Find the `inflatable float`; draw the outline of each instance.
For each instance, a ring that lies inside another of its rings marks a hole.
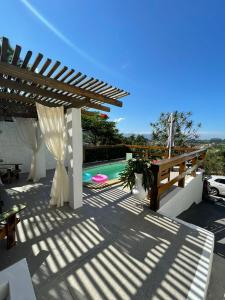
[[[92,176],[90,173],[83,173],[83,181],[86,182],[91,180]]]
[[[108,180],[108,176],[103,174],[96,174],[96,175],[92,177],[92,181],[96,183],[103,183],[107,181]]]

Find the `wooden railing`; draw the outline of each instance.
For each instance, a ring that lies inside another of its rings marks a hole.
[[[134,145],[118,144],[116,145],[101,145],[97,146],[91,145],[84,145],[83,150],[83,161],[86,162],[104,160],[109,160],[119,158],[125,158],[127,152],[133,153],[134,157],[136,156],[141,158],[153,160],[154,159],[164,159],[168,158],[168,148],[164,146],[148,146]],[[199,148],[183,147],[172,147],[172,157],[197,150]]]
[[[153,184],[150,192],[149,193],[150,204],[150,208],[155,211],[159,210],[160,204],[160,199],[163,194],[171,188],[174,184],[178,183],[178,187],[185,187],[185,179],[186,175],[196,176],[196,171],[199,166],[203,166],[206,153],[208,149],[200,149],[194,151],[177,156],[170,159],[165,159],[158,162],[152,164],[151,167],[153,178]],[[171,179],[171,172],[173,168],[179,166],[178,170],[179,174],[175,177]],[[167,179],[167,182],[164,181]]]
[[[132,153],[137,155],[142,158],[148,159],[151,158],[151,159],[155,157],[156,158],[161,158],[165,159],[168,158],[169,151],[167,147],[165,146],[150,146],[132,145],[124,145],[128,148],[129,148]],[[199,148],[187,147],[173,147],[172,150],[172,157],[183,154],[184,153],[188,153],[198,149]]]

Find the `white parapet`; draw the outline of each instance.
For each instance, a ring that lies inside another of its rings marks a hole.
[[[178,187],[166,194],[160,201],[160,208],[158,212],[168,216],[171,217],[176,217],[184,211],[186,210],[194,203],[199,204],[202,200],[202,193],[203,187],[202,172],[198,172],[195,178],[190,176],[186,179],[184,188]]]
[[[11,300],[36,300],[36,298],[33,287],[26,259],[22,259],[22,260],[7,268],[0,272],[0,300],[10,299]]]
[[[82,194],[83,190],[82,175],[83,153],[82,129],[81,122],[81,109],[74,108],[67,110],[67,119],[68,141],[68,173],[70,181],[70,192],[69,203],[72,208],[76,209],[82,206]]]

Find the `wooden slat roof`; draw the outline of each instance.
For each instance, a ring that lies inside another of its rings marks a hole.
[[[58,61],[54,62],[48,58],[45,59],[40,53],[35,57],[32,63],[30,63],[33,55],[31,51],[27,51],[22,60],[21,55],[21,46],[16,45],[12,57],[9,62],[8,59],[10,50],[8,38],[3,37],[0,46],[1,50],[0,59],[0,116],[13,116],[32,117],[36,116],[35,101],[47,106],[59,106],[63,105],[65,109],[73,107],[82,108],[83,113],[91,114],[90,109],[94,109],[109,112],[110,108],[108,105],[122,106],[121,98],[130,94],[121,89],[112,86],[102,81],[86,75],[64,66]]]

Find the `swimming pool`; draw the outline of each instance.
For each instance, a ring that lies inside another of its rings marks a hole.
[[[103,164],[98,165],[93,167],[85,168],[83,171],[83,182],[92,182],[91,177],[96,175],[97,174],[104,174],[108,176],[108,180],[116,179],[119,178],[119,174],[124,170],[126,164],[125,160],[124,162],[120,162]],[[91,175],[92,176],[85,176],[87,173]]]

